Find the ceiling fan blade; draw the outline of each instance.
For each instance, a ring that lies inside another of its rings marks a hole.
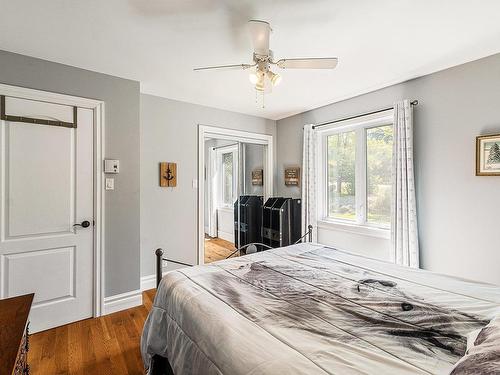
[[[269,44],[270,38],[271,28],[269,23],[265,21],[255,20],[249,20],[248,23],[249,32],[251,37],[254,48],[254,53],[257,55],[267,56],[269,53]]]
[[[337,66],[338,62],[338,58],[296,58],[292,59],[281,59],[275,63],[281,68],[286,69],[333,69]]]
[[[194,68],[193,71],[213,70],[220,69],[220,70],[243,69],[247,69],[252,67],[256,65],[254,64],[235,64],[231,65],[226,65],[214,66],[206,67]]]

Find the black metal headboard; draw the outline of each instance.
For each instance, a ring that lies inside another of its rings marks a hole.
[[[170,262],[180,265],[187,266],[189,267],[194,265],[186,263],[166,258],[163,257],[164,253],[163,248],[159,248],[155,250],[156,262],[156,287],[160,284],[162,277],[163,261]],[[251,243],[242,246],[232,252],[226,259],[230,258],[232,256],[236,253],[252,245],[261,246],[271,249],[271,247],[267,245],[260,243]],[[306,233],[293,244],[296,244],[300,242],[307,236],[307,242],[312,242],[312,234],[313,226],[309,225]]]

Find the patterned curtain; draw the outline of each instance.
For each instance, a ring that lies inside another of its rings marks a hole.
[[[313,226],[313,242],[317,242],[317,226],[316,203],[316,194],[317,190],[316,183],[316,173],[317,141],[317,136],[312,124],[304,125],[303,140],[303,151],[302,174],[302,225],[303,229],[302,232],[303,236],[307,232],[309,224]]]
[[[413,118],[412,107],[408,99],[394,104],[394,127],[393,166],[392,181],[393,181],[391,233],[392,251],[393,261],[398,264],[418,268],[419,266],[419,251],[417,219],[414,176],[413,159]]]

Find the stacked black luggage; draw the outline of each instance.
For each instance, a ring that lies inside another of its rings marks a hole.
[[[278,197],[274,197],[267,200],[263,207],[263,243],[274,248],[286,246],[294,244],[301,236],[301,200],[297,199]]]
[[[234,203],[235,243],[235,247],[237,248],[250,243],[262,243],[262,216],[263,196],[255,196],[247,195],[239,197],[241,198]]]
[[[254,196],[247,195],[239,197],[241,198],[234,203],[235,245],[238,248],[250,243],[261,243],[275,248],[294,244],[301,236],[301,200],[297,199],[278,197],[269,198],[264,205],[262,196]],[[257,246],[258,251],[262,250],[263,246]]]

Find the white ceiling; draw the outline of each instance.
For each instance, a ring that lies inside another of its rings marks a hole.
[[[11,51],[139,81],[144,93],[275,119],[281,118],[402,81],[500,52],[500,1],[496,0],[376,0],[307,0],[148,0],[0,0],[0,49]],[[270,43],[276,58],[290,57],[338,56],[340,65],[333,71],[282,71],[283,81],[271,94],[266,96],[264,110],[257,102],[246,71],[193,72],[192,68],[199,66],[251,62],[252,48],[245,25],[248,19],[269,20],[273,29]]]

